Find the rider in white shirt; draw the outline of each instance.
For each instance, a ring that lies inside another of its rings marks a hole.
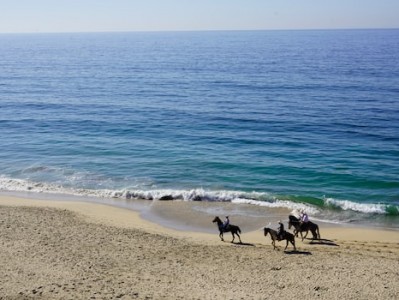
[[[309,222],[309,218],[307,214],[304,210],[302,210],[301,215],[301,221],[302,223],[306,223]]]
[[[226,216],[226,218],[223,224],[223,228],[225,231],[228,227],[230,222],[229,217],[230,216]]]

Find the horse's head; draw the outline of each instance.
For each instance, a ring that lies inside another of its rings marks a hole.
[[[300,220],[299,222],[299,219],[292,215],[289,215],[288,229],[291,229],[292,226],[294,226],[294,224],[299,224]]]
[[[289,222],[293,223],[298,222],[300,222],[298,221],[300,220],[293,215],[289,215],[288,218],[289,218]]]
[[[268,236],[267,235],[270,229],[266,227],[264,227],[264,236]]]
[[[299,219],[292,215],[289,215],[288,229],[291,229],[291,227],[294,227],[296,231],[297,230],[302,230],[302,225],[300,219]]]
[[[220,219],[217,215],[213,220],[212,222],[214,223],[217,222],[218,223],[222,221]]]

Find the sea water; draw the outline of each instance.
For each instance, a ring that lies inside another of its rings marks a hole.
[[[28,34],[0,34],[0,190],[65,194],[104,198],[137,198],[157,200],[164,197],[188,201],[228,201],[240,205],[244,203],[293,209],[305,209],[312,217],[328,221],[358,222],[399,228],[399,30],[317,30],[311,31],[264,31]]]

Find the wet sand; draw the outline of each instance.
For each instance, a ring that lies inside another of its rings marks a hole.
[[[256,210],[251,223],[233,211],[234,220],[243,228],[242,244],[230,244],[230,235],[226,236],[226,242],[220,242],[215,225],[210,223],[208,213],[213,213],[220,208],[199,204],[181,220],[176,217],[178,226],[184,226],[184,222],[191,225],[190,220],[196,220],[201,231],[177,230],[163,226],[140,217],[139,213],[130,210],[92,203],[57,201],[41,201],[4,196],[0,196],[0,258],[3,274],[0,278],[0,299],[215,299],[267,299],[274,297],[289,299],[299,296],[312,299],[396,299],[399,295],[399,231],[351,227],[321,226],[322,240],[316,242],[296,240],[298,251],[284,251],[284,242],[278,243],[279,250],[273,250],[269,237],[264,237],[260,229],[270,218],[256,217]],[[148,218],[173,217],[173,211],[186,212],[186,204],[166,203],[157,207],[161,211]],[[144,217],[148,211],[144,205],[140,212]],[[223,212],[230,209],[228,205],[223,207]]]

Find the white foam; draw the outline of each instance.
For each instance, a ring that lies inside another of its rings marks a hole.
[[[319,213],[320,211],[316,208],[312,206],[301,203],[297,203],[283,200],[280,200],[276,199],[276,200],[272,202],[255,200],[247,199],[241,199],[237,198],[237,199],[232,200],[232,203],[241,204],[249,204],[273,208],[286,208],[290,209],[294,211],[298,211],[305,210],[309,215],[313,215]]]
[[[340,208],[344,210],[350,210],[358,212],[367,213],[371,214],[369,213],[385,214],[386,212],[386,208],[387,206],[383,204],[374,204],[358,203],[346,200],[338,200],[331,198],[325,198],[324,200],[326,204],[332,205]]]
[[[159,189],[145,190],[121,190],[99,189],[81,189],[67,188],[57,184],[32,182],[28,180],[14,179],[4,177],[0,177],[0,190],[7,191],[28,192],[71,195],[87,197],[128,199],[133,198],[158,200],[165,196],[171,197],[173,199],[187,201],[202,201],[231,202],[237,204],[248,204],[274,208],[286,208],[298,211],[304,210],[310,215],[318,215],[321,211],[316,207],[309,204],[293,202],[285,200],[281,200],[267,193],[230,191],[225,190],[217,191],[206,190],[201,188],[188,190]],[[331,205],[346,211],[351,211],[369,214],[375,213],[380,214],[385,214],[387,206],[382,204],[372,204],[358,203],[345,200],[338,200],[330,198],[323,199],[327,205]]]
[[[47,183],[39,183],[27,180],[17,179],[12,179],[4,177],[0,177],[0,190],[6,191],[29,192],[41,193],[58,194],[64,194],[80,196],[99,197],[114,197],[117,192],[110,190],[104,190],[78,189],[66,188],[62,186],[57,184]]]

